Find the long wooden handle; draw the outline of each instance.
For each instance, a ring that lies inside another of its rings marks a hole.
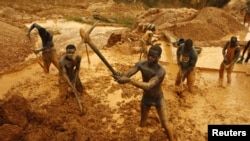
[[[90,61],[88,49],[86,42],[85,44],[86,52],[88,60],[88,64],[92,63]]]
[[[85,29],[80,28],[80,34],[82,38],[83,41],[88,44],[91,48],[98,56],[108,68],[112,73],[114,75],[118,74],[117,73],[105,58],[97,48],[96,46],[91,40],[89,36],[90,33],[94,28],[96,24],[95,24],[88,30],[87,34],[84,30]]]
[[[88,44],[92,49],[98,56],[108,68],[112,73],[114,75],[118,74],[117,73],[105,58],[97,48],[91,40],[88,42]]]

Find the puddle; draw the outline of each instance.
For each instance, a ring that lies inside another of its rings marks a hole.
[[[13,73],[7,74],[0,77],[0,88],[1,92],[0,95],[0,99],[2,99],[7,92],[13,87],[17,86],[20,82],[29,82],[30,79],[35,80],[35,81],[40,79],[45,76],[45,74],[41,76],[39,73],[43,72],[39,65],[40,64],[34,63],[36,64],[32,64],[21,71],[20,71]],[[57,75],[57,70],[53,65],[50,70],[50,74],[47,75]]]
[[[220,67],[220,65],[223,59],[222,52],[222,47],[215,47],[211,46],[213,47],[202,47],[202,51],[198,56],[196,67],[205,70],[218,71]],[[176,57],[176,52],[177,48],[172,46],[163,45],[162,47],[164,48],[163,51],[162,56],[160,60],[160,62],[173,64],[177,64]],[[238,64],[236,63],[234,67],[234,72],[236,72],[245,73],[246,71],[249,67],[247,64]]]

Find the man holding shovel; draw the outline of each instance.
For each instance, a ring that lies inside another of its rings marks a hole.
[[[66,46],[66,54],[61,57],[59,61],[60,68],[59,77],[59,91],[62,104],[64,101],[65,103],[66,98],[70,96],[70,94],[74,93],[81,110],[82,110],[82,106],[80,100],[78,96],[78,93],[83,93],[83,86],[81,81],[79,77],[79,73],[81,60],[81,56],[75,54],[76,49],[75,45],[70,44]]]
[[[52,63],[53,63],[55,67],[59,70],[59,65],[57,56],[56,51],[56,49],[54,47],[53,38],[53,34],[40,25],[36,23],[33,23],[29,29],[27,33],[27,35],[30,39],[30,32],[35,28],[37,29],[40,37],[42,41],[42,48],[37,50],[34,50],[34,53],[37,54],[42,51],[43,65],[41,65],[43,68],[45,73],[49,73],[49,68],[51,64]]]
[[[193,41],[190,39],[186,39],[188,40],[185,40],[184,44],[180,45],[178,48],[176,53],[177,57],[177,63],[179,67],[179,71],[176,78],[175,85],[178,86],[176,91],[178,94],[182,94],[183,90],[183,82],[186,78],[187,80],[187,84],[189,91],[189,92],[193,93],[194,92],[193,87],[195,80],[195,68],[198,57],[197,58],[197,53],[193,46]]]

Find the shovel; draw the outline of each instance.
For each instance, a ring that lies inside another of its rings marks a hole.
[[[81,101],[78,95],[78,92],[75,86],[76,80],[76,78],[75,78],[72,85],[70,85],[72,89],[76,99],[79,107],[80,109],[80,114],[83,114],[83,110]]]

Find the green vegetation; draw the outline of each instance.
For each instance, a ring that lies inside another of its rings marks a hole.
[[[182,6],[193,8],[200,8],[208,6],[221,7],[222,7],[227,4],[230,0],[114,0],[115,2],[120,3],[143,3],[146,7],[150,8],[155,7],[184,7]]]
[[[67,17],[67,19],[65,20],[78,22],[80,23],[83,23],[84,22],[82,18],[80,17]]]
[[[98,19],[101,20],[103,22],[108,23],[112,23],[110,22],[112,19],[112,22],[119,24],[126,27],[131,27],[134,21],[134,18],[126,17],[121,18],[115,17],[111,17],[113,18],[106,17],[108,18],[105,18],[105,20]],[[72,17],[74,16],[69,16],[71,17],[67,17],[66,20],[69,21],[73,21],[81,23],[93,24],[97,21],[96,20],[92,18],[88,20],[84,20],[83,18],[76,16]],[[110,19],[110,21],[108,20],[107,19]]]
[[[134,18],[124,18],[116,20],[118,24],[120,24],[126,27],[127,27],[131,28],[133,24],[134,20]]]

